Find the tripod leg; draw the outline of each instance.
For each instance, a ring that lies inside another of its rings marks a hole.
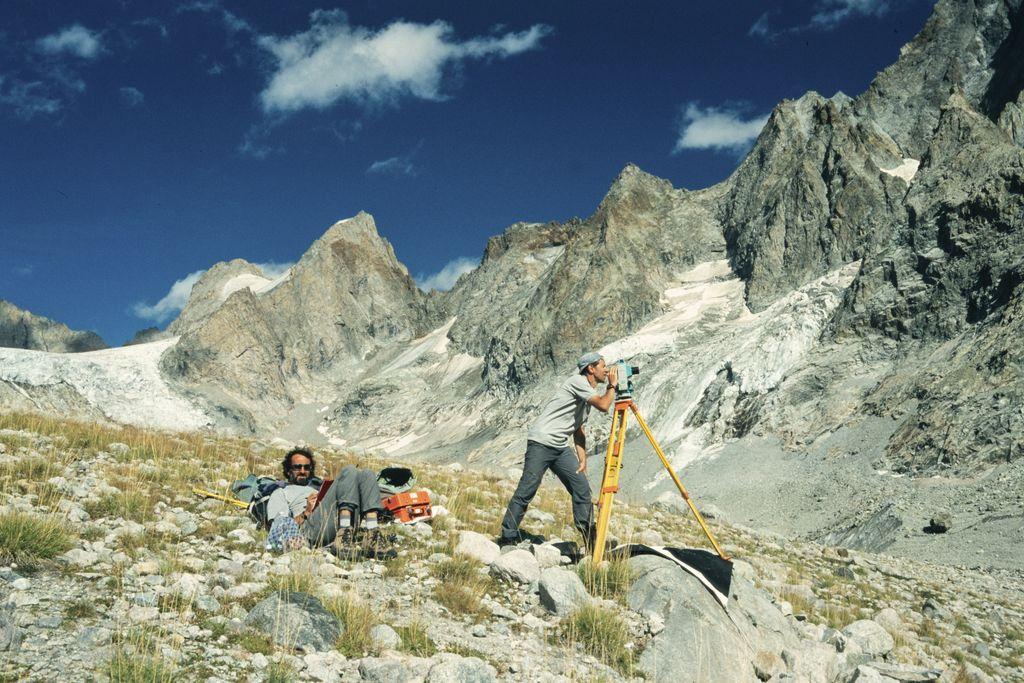
[[[625,436],[626,418],[627,414],[625,404],[620,407],[617,403],[613,416],[612,428],[610,433],[598,505],[598,517],[593,552],[593,562],[595,567],[602,561],[608,525],[610,520],[613,498],[618,489],[619,475],[621,468],[622,448]]]
[[[699,512],[655,439],[653,434],[639,412],[635,404],[630,403],[630,406],[638,422],[661,461],[710,542],[719,556],[724,560],[730,559],[722,550],[712,535],[703,518]]]

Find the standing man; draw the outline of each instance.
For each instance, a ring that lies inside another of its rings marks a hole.
[[[522,476],[507,508],[502,524],[499,545],[515,544],[521,540],[519,526],[529,504],[535,495],[546,471],[551,469],[571,494],[574,523],[588,545],[592,543],[592,503],[589,483],[586,474],[586,445],[584,427],[591,405],[606,414],[614,402],[617,374],[615,368],[608,369],[604,360],[596,351],[583,355],[577,362],[577,373],[565,380],[545,406],[527,434],[527,445]],[[597,384],[607,382],[607,386],[603,394],[597,390]]]

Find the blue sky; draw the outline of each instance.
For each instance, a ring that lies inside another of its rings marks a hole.
[[[0,21],[0,298],[120,344],[141,327],[169,322],[196,274],[218,261],[239,257],[277,269],[293,261],[336,220],[366,209],[420,284],[443,288],[478,261],[488,238],[516,221],[562,220],[591,214],[619,170],[629,162],[687,189],[706,187],[729,176],[776,102],[812,91],[857,95],[923,25],[931,9],[927,0],[808,0],[804,2],[457,2],[245,3],[228,0],[172,2],[5,0]]]

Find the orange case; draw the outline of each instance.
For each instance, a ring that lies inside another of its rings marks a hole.
[[[422,519],[428,519],[432,517],[431,503],[428,492],[420,490],[404,492],[382,499],[382,506],[394,516],[395,521],[402,523],[410,523]]]

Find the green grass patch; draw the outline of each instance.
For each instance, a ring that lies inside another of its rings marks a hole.
[[[401,639],[401,650],[420,657],[431,657],[438,651],[434,643],[430,638],[423,623],[418,621],[414,621],[405,626],[394,627]]]
[[[632,676],[635,665],[635,654],[630,647],[631,642],[628,627],[619,615],[613,611],[596,605],[587,605],[576,610],[568,616],[554,636],[556,642],[569,647],[581,646],[583,650],[627,677]]]
[[[266,670],[262,679],[264,683],[291,683],[297,680],[297,673],[286,661],[276,661],[270,663]]]
[[[494,586],[491,578],[481,573],[481,564],[468,558],[454,557],[443,561],[432,567],[432,572],[439,582],[434,591],[435,600],[454,614],[466,615],[478,619],[488,615],[489,611],[482,605],[482,598]]]
[[[628,563],[628,558],[616,558],[603,561],[600,566],[595,567],[588,559],[577,564],[577,573],[590,594],[599,597],[623,602],[633,577],[633,573]]]
[[[90,599],[80,598],[64,606],[64,618],[75,621],[94,618],[99,615],[99,610],[97,609],[96,602]]]
[[[74,538],[67,530],[67,522],[53,515],[38,515],[17,511],[13,511],[0,514],[0,562],[5,564],[14,563],[23,568],[32,569],[66,551],[74,546]]]
[[[116,494],[108,494],[97,500],[84,502],[83,508],[94,518],[100,517],[121,518],[141,523],[148,521],[154,517],[151,497],[140,491],[123,491]]]
[[[347,657],[357,658],[365,656],[374,650],[370,631],[377,623],[376,614],[352,593],[346,595],[334,597],[324,602],[324,607],[338,618],[344,627],[342,635],[337,639],[336,648]]]

